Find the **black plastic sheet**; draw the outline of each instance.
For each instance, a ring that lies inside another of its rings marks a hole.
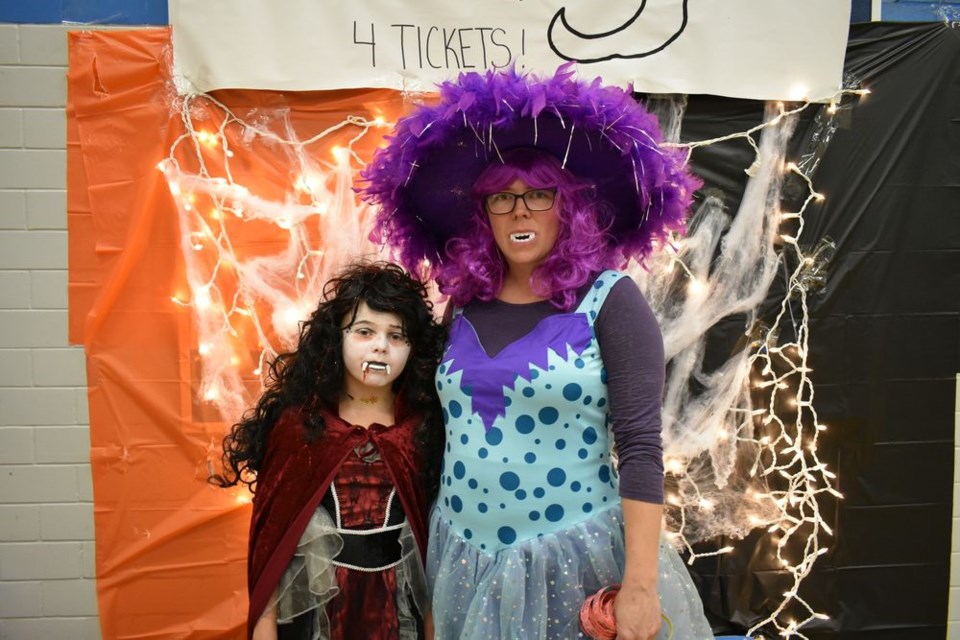
[[[815,609],[831,616],[802,629],[809,638],[943,640],[946,630],[951,541],[956,375],[960,368],[960,30],[944,24],[873,24],[852,25],[846,60],[847,78],[872,92],[844,114],[827,140],[822,140],[824,107],[810,106],[802,115],[790,148],[798,161],[812,150],[817,154],[815,185],[827,201],[808,210],[801,246],[810,248],[827,235],[837,243],[826,286],[811,296],[811,359],[819,420],[829,426],[818,451],[834,472],[844,500],[823,501],[822,509],[835,534],[799,592]],[[784,571],[773,563],[772,543],[762,530],[741,541],[717,540],[704,549],[733,544],[733,554],[697,560],[692,571],[717,632],[742,632],[773,610],[790,584]],[[759,124],[762,104],[707,96],[691,96],[682,131],[684,140],[710,139]],[[738,141],[697,149],[692,163],[713,192],[722,194],[731,211],[735,211],[748,177],[742,171],[753,161],[752,149]],[[720,323],[708,340],[706,363],[723,361],[742,337],[743,318]],[[772,308],[782,296],[783,282],[773,285],[767,305]]]

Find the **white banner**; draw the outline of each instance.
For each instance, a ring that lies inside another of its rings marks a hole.
[[[600,76],[611,85],[633,83],[637,92],[709,94],[758,99],[826,100],[839,89],[849,24],[850,2],[843,0],[356,0],[169,0],[178,86],[182,92],[243,88],[297,91],[365,87],[384,87],[421,91],[464,70],[502,67],[514,62],[521,68],[550,72],[566,60],[578,61],[581,76]]]

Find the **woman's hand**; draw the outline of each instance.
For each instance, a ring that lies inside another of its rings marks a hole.
[[[434,629],[432,613],[428,611],[424,618],[424,640],[434,640]]]
[[[653,640],[657,634],[662,624],[661,609],[658,595],[656,591],[650,591],[638,588],[621,587],[614,601],[614,610],[618,640]]]

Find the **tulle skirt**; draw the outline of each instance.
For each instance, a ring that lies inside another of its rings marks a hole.
[[[431,517],[427,569],[428,582],[432,595],[435,636],[438,640],[458,639],[473,640],[564,640],[584,637],[579,628],[579,610],[585,598],[601,588],[621,581],[624,563],[624,543],[622,513],[620,507],[613,507],[559,531],[521,542],[490,555],[482,552],[457,534],[435,509]],[[663,624],[658,640],[705,640],[714,637],[704,616],[700,599],[680,558],[668,543],[661,541],[659,552],[659,593],[662,611],[669,621]]]
[[[321,506],[315,512],[303,534],[290,564],[281,579],[276,598],[269,603],[277,606],[278,630],[284,638],[292,635],[284,632],[286,627],[298,630],[292,634],[305,640],[327,640],[339,638],[397,638],[401,640],[416,640],[421,636],[424,611],[428,609],[425,575],[412,531],[406,523],[400,533],[401,559],[395,566],[375,573],[337,566],[334,559],[343,547],[342,538],[327,510]],[[380,582],[395,586],[395,592],[382,599],[387,602],[369,602],[370,598],[364,596],[372,591],[383,592]],[[359,600],[355,602],[334,602],[336,598]],[[329,610],[338,610],[332,625]],[[349,620],[349,629],[343,624],[340,620]]]

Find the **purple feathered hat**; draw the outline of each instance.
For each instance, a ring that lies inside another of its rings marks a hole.
[[[446,82],[439,86],[440,103],[420,106],[398,121],[386,147],[379,149],[361,175],[365,181],[358,190],[365,201],[380,207],[370,239],[393,247],[401,264],[409,270],[419,272],[425,258],[435,265],[443,259],[446,241],[464,232],[477,207],[471,200],[471,186],[490,162],[497,161],[505,151],[518,147],[535,147],[553,154],[576,176],[594,181],[600,199],[611,205],[616,215],[609,236],[624,257],[641,260],[671,231],[682,231],[692,195],[701,183],[686,170],[683,151],[661,147],[662,137],[657,120],[624,89],[575,79],[570,63],[559,68],[551,78],[508,70],[461,73],[456,82]]]

